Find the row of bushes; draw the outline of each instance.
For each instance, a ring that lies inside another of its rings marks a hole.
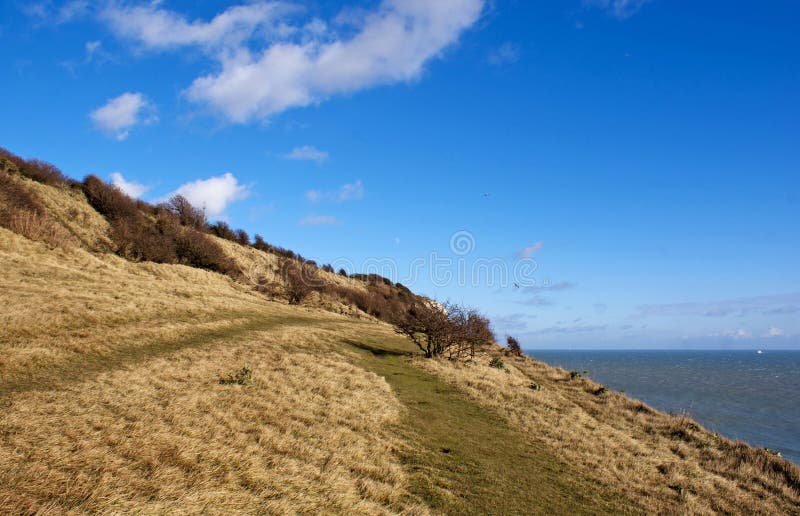
[[[76,183],[61,172],[58,168],[51,164],[37,159],[26,160],[1,147],[0,148],[0,171],[10,173],[15,172],[23,176],[38,182],[50,185],[75,185]]]
[[[390,321],[409,309],[410,305],[417,297],[410,293],[407,289],[383,284],[367,283],[364,289],[359,289],[327,280],[320,274],[320,270],[330,271],[325,267],[319,268],[310,263],[280,256],[279,263],[279,272],[286,295],[290,303],[297,304],[301,302],[312,292],[316,292],[330,299],[355,307],[364,312],[380,319]],[[262,290],[269,290],[271,286],[265,285]]]
[[[118,254],[130,260],[163,263],[178,263],[226,274],[233,274],[237,271],[235,265],[222,248],[205,234],[205,217],[181,196],[173,197],[168,203],[156,206],[140,201],[133,200],[117,188],[104,182],[95,176],[87,176],[81,185],[89,203],[108,220],[111,227],[111,237],[116,245]]]
[[[209,234],[276,255],[282,260],[280,265],[288,300],[297,304],[313,291],[355,307],[380,319],[391,321],[405,317],[417,297],[406,287],[376,274],[353,274],[352,278],[365,282],[365,290],[352,288],[321,280],[319,272],[336,273],[331,264],[319,265],[288,249],[268,243],[257,233],[252,240],[245,230],[231,228],[224,220],[209,224],[203,211],[196,208],[185,198],[179,195],[158,206],[132,199],[116,187],[92,175],[79,182],[70,179],[54,166],[39,160],[26,160],[0,147],[0,172],[14,173],[48,185],[64,185],[82,190],[92,207],[106,218],[111,228],[111,238],[119,255],[131,260],[164,263],[178,263],[233,275],[237,272],[235,265],[220,246],[206,236]],[[26,221],[25,228],[43,226],[42,220],[46,219],[46,211],[30,191],[7,177],[0,182],[0,217],[6,227],[24,234],[20,221]],[[343,268],[337,274],[349,276]]]

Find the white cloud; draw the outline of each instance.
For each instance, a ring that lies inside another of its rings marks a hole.
[[[249,195],[249,187],[238,183],[237,179],[230,173],[225,174],[207,179],[194,181],[180,186],[172,195],[178,194],[184,196],[193,206],[205,210],[207,216],[214,217],[221,215],[230,203],[244,199]]]
[[[331,225],[338,224],[338,219],[333,216],[309,216],[299,221],[299,225],[304,226]]]
[[[93,111],[90,116],[96,128],[109,135],[113,135],[119,141],[126,139],[131,128],[141,123],[148,124],[156,122],[155,107],[140,93],[126,92],[119,96],[109,100],[106,104]]]
[[[342,202],[363,199],[365,191],[361,180],[358,180],[353,183],[343,184],[338,190],[325,192],[317,190],[308,190],[305,195],[310,202],[315,203],[324,200],[330,200],[338,202]]]
[[[135,182],[127,181],[120,172],[114,172],[110,174],[112,184],[117,187],[127,195],[133,198],[140,198],[145,192],[149,190],[148,186]]]
[[[637,13],[649,0],[584,0],[587,5],[598,7],[605,10],[618,19],[625,19]]]
[[[519,46],[511,42],[507,42],[490,52],[487,58],[488,63],[494,66],[501,66],[516,63],[519,59],[519,55],[520,53]]]
[[[522,259],[527,259],[531,258],[534,254],[543,248],[543,242],[539,241],[526,247],[522,249],[518,252],[518,257]]]
[[[765,338],[776,338],[783,337],[785,336],[785,332],[781,329],[777,327],[771,327],[764,335]]]
[[[145,5],[133,6],[125,6],[111,2],[99,15],[118,36],[138,42],[146,48],[156,50],[191,45],[199,45],[207,48],[224,47],[233,47],[250,37],[261,27],[277,22],[279,17],[293,10],[291,5],[281,2],[260,2],[230,7],[208,22],[198,21],[189,21],[178,13],[159,8],[159,1]]]
[[[207,105],[231,121],[241,123],[257,118],[263,119],[288,109],[316,104],[334,95],[351,93],[379,85],[410,81],[419,77],[428,61],[438,56],[480,18],[486,0],[384,0],[373,10],[349,9],[347,26],[338,26],[344,36],[319,19],[295,26],[285,19],[294,11],[281,2],[262,2],[229,8],[208,22],[187,20],[178,13],[159,8],[157,4],[125,8],[113,3],[101,15],[117,35],[133,40],[149,49],[166,49],[186,45],[200,46],[219,62],[219,71],[195,79],[185,92],[190,100]]]
[[[329,156],[328,152],[319,150],[314,147],[309,145],[295,147],[290,153],[283,155],[284,158],[289,160],[308,161],[313,161],[320,164],[328,160]]]

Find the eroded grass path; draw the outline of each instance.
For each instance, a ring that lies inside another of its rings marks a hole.
[[[313,319],[309,317],[270,316],[260,313],[235,311],[229,313],[221,314],[206,327],[198,326],[197,330],[179,338],[161,338],[146,343],[134,342],[113,349],[107,352],[97,352],[77,353],[68,359],[44,368],[31,369],[26,375],[10,378],[0,383],[0,400],[14,393],[38,390],[56,390],[67,384],[83,382],[102,372],[134,366],[142,361],[174,353],[187,348],[221,345],[253,332],[271,330],[279,327],[313,323]]]
[[[415,366],[411,357],[397,349],[397,343],[366,339],[367,342],[348,342],[358,350],[360,365],[386,379],[406,410],[400,433],[411,446],[401,452],[401,459],[411,476],[412,492],[433,509],[448,514],[583,514],[634,513],[639,512],[633,503],[599,484],[558,459],[549,450],[509,427],[496,415],[472,402],[460,391]]]

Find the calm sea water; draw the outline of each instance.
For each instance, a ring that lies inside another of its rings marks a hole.
[[[710,430],[733,439],[740,439],[753,445],[780,451],[784,457],[800,464],[800,351],[765,351],[761,354],[751,351],[530,351],[525,352],[538,360],[570,370],[589,370],[589,377],[616,390],[624,389],[627,395],[640,399],[657,409],[675,413],[686,413]]]

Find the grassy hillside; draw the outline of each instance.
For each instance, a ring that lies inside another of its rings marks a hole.
[[[0,513],[126,512],[149,513],[527,514],[580,513],[799,513],[800,475],[796,467],[770,453],[708,433],[693,421],[668,416],[587,380],[489,345],[472,360],[423,359],[416,348],[380,318],[408,295],[400,287],[318,271],[322,286],[289,305],[281,256],[207,235],[233,265],[227,275],[177,263],[155,263],[122,257],[112,222],[93,208],[80,188],[60,181],[36,181],[5,164],[0,172],[0,227],[0,263]]]

